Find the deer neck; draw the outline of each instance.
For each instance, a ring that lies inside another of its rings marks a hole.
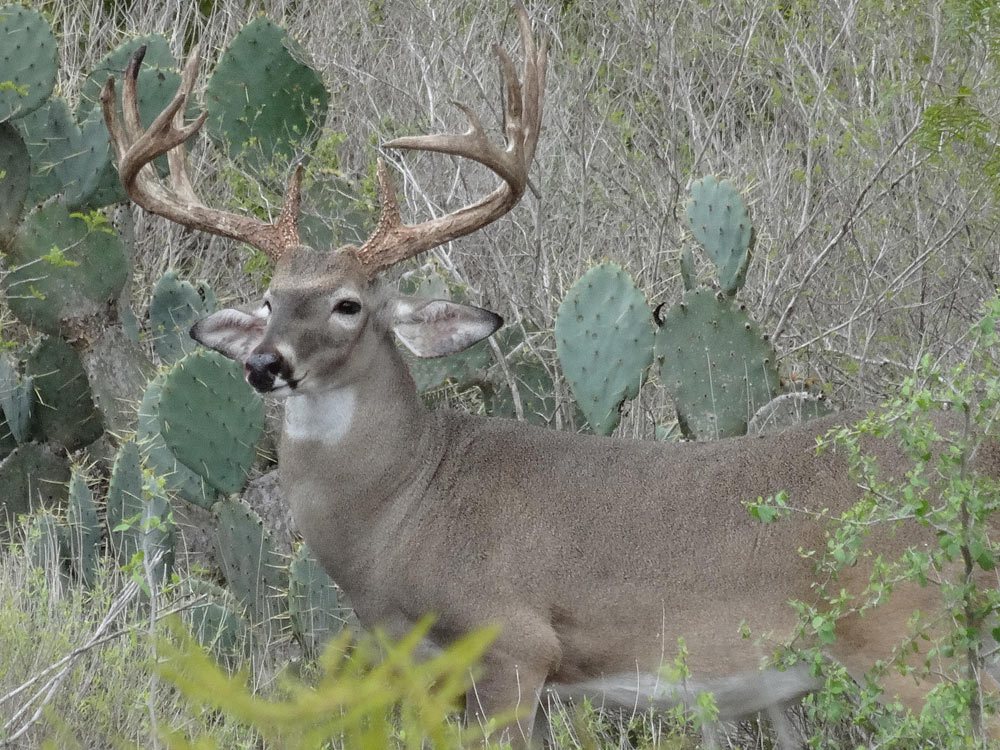
[[[427,464],[432,447],[433,418],[422,403],[403,360],[388,339],[371,353],[366,362],[357,362],[366,376],[327,390],[287,398],[279,458],[282,491],[306,540],[322,540],[324,545],[344,552],[364,540],[382,510],[399,495],[403,487],[411,486]],[[322,558],[324,552],[311,545]]]

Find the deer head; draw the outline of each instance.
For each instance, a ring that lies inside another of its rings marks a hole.
[[[389,171],[380,159],[377,174],[381,213],[373,234],[359,247],[348,245],[332,251],[301,245],[297,226],[302,169],[296,166],[288,182],[283,205],[273,223],[206,206],[198,197],[188,175],[184,143],[204,125],[206,112],[185,126],[183,113],[194,86],[199,60],[197,47],[190,53],[175,98],[144,132],[139,117],[136,86],[144,49],[136,52],[124,74],[122,123],[117,118],[113,77],[105,85],[100,99],[127,195],[146,210],[188,227],[246,242],[264,252],[275,264],[271,285],[257,309],[251,312],[233,309],[221,310],[196,324],[190,334],[203,344],[244,363],[248,382],[259,391],[279,395],[313,392],[342,386],[364,376],[371,352],[392,332],[418,357],[435,357],[457,352],[492,334],[503,323],[498,314],[444,300],[425,300],[393,294],[376,283],[380,273],[394,265],[493,222],[513,208],[524,193],[540,129],[546,60],[546,45],[536,46],[525,9],[517,6],[524,64],[520,79],[508,54],[497,46],[504,84],[505,146],[492,143],[475,112],[459,104],[470,124],[467,133],[402,137],[384,144],[390,148],[430,151],[472,159],[500,176],[502,183],[487,196],[452,213],[414,225],[403,224]],[[166,153],[170,177],[163,181],[150,162]]]

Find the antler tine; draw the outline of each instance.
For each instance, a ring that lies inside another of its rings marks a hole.
[[[456,103],[468,120],[470,129],[460,134],[437,134],[397,138],[384,145],[390,148],[429,151],[467,158],[484,165],[500,177],[503,183],[485,197],[450,214],[415,225],[405,225],[400,221],[391,179],[381,162],[379,168],[379,189],[382,213],[375,231],[356,253],[371,275],[450,240],[472,233],[508,212],[520,199],[528,185],[528,169],[534,155],[540,128],[547,51],[545,44],[536,45],[527,13],[520,3],[516,7],[524,62],[520,80],[512,60],[501,47],[494,47],[500,62],[504,93],[505,146],[502,148],[492,143],[475,112],[462,104]]]
[[[144,132],[141,124],[137,95],[138,75],[146,47],[139,48],[130,60],[125,72],[122,100],[122,122],[117,117],[114,78],[110,76],[101,94],[102,110],[117,158],[121,182],[131,199],[146,210],[182,225],[245,242],[259,248],[276,263],[286,251],[299,244],[298,221],[302,168],[298,165],[289,178],[283,206],[277,219],[270,223],[254,218],[206,206],[198,197],[188,175],[185,142],[199,130],[208,117],[204,111],[191,123],[184,125],[184,110],[193,89],[200,60],[199,51],[196,45],[192,50],[185,65],[180,86],[172,100]],[[170,172],[169,186],[161,180],[151,162],[163,154],[167,155]]]

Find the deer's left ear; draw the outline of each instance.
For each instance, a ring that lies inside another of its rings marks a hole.
[[[410,297],[397,297],[388,302],[392,329],[396,335],[412,353],[421,358],[437,357],[461,351],[491,335],[504,323],[502,317],[485,309],[444,300],[426,300]]]

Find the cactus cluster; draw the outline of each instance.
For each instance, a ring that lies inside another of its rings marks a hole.
[[[745,203],[733,184],[710,175],[694,182],[685,208],[690,231],[717,270],[717,291],[698,283],[695,259],[690,246],[683,247],[679,266],[685,290],[682,300],[668,309],[663,304],[657,309],[655,335],[645,300],[622,270],[608,262],[591,269],[572,288],[560,306],[555,330],[560,363],[580,408],[594,431],[608,435],[618,425],[618,412],[624,400],[634,397],[654,355],[661,381],[672,398],[683,434],[690,439],[711,439],[744,434],[758,411],[767,407],[780,393],[776,351],[748,316],[745,306],[732,299],[744,284],[756,235]],[[800,415],[823,413],[825,403],[795,412]]]
[[[109,75],[120,78],[131,56],[141,45],[146,51],[138,83],[140,119],[147,125],[175,94],[180,78],[168,38],[158,35],[130,39],[100,60],[84,81],[77,105],[52,91],[58,64],[54,35],[41,14],[20,5],[0,6],[0,248],[6,256],[2,290],[7,308],[37,335],[0,353],[0,535],[16,517],[30,515],[26,548],[38,565],[52,566],[63,580],[92,584],[104,553],[121,565],[141,563],[145,580],[157,586],[170,581],[178,532],[173,517],[181,502],[217,510],[219,555],[230,590],[204,589],[209,598],[191,613],[191,626],[223,659],[238,655],[255,626],[280,627],[295,612],[293,634],[308,649],[321,642],[342,610],[305,551],[299,551],[289,578],[288,563],[269,546],[251,511],[227,496],[243,490],[264,424],[262,404],[232,362],[196,348],[187,333],[193,321],[215,310],[215,296],[205,283],[191,284],[170,271],[155,285],[146,327],[141,333],[129,305],[132,251],[101,209],[126,200],[112,161],[98,96]],[[250,167],[299,152],[317,135],[329,97],[317,73],[304,63],[300,49],[281,29],[261,18],[238,35],[213,74],[205,99],[213,140]],[[367,230],[368,214],[345,210],[360,203],[342,179],[312,176],[305,202],[322,211],[334,205],[343,216],[335,231],[351,239]],[[107,495],[99,499],[94,490],[105,485],[96,472],[107,472]],[[151,358],[139,336],[153,345]],[[251,614],[243,620],[241,601]]]

